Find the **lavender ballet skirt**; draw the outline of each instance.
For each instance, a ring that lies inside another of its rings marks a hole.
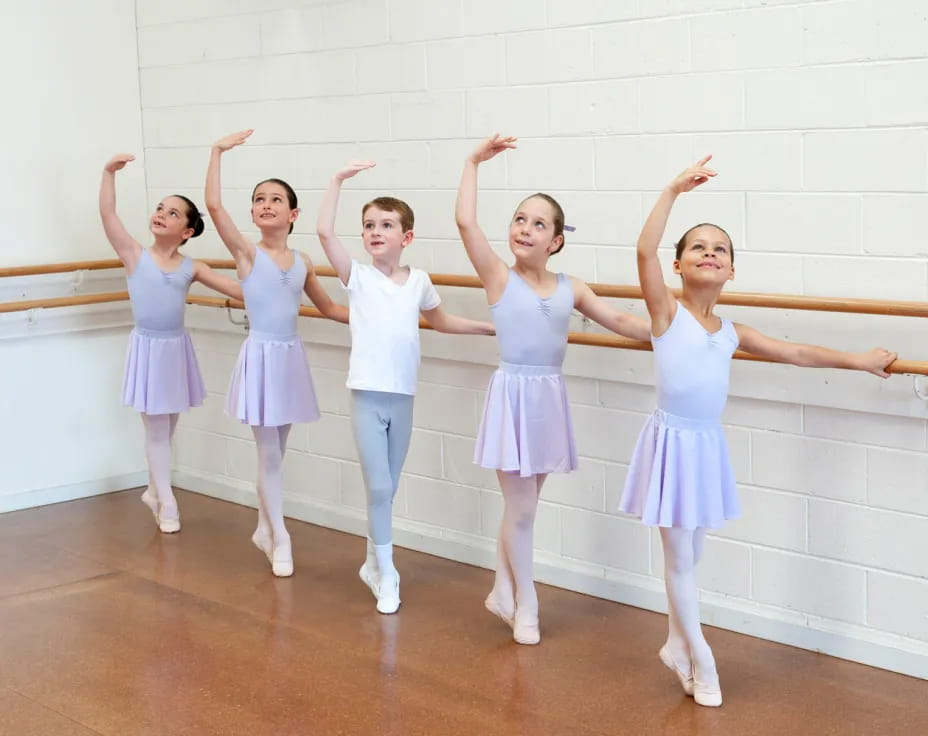
[[[320,416],[312,379],[303,343],[299,336],[279,337],[252,331],[242,346],[231,378],[226,400],[226,414],[252,426],[279,426],[300,422],[312,422],[318,420]]]
[[[737,518],[741,514],[736,485],[722,428],[718,420],[699,420],[675,415],[659,409],[649,418],[638,439],[630,465],[619,507],[619,511],[635,516],[647,525],[691,529],[721,527],[726,520]]]
[[[547,473],[572,471],[578,467],[578,462],[564,377],[558,367],[509,364],[503,362],[491,378],[476,442],[474,462],[483,467],[516,473],[523,477]]]
[[[179,413],[202,404],[206,393],[191,339],[185,330],[171,331],[152,330],[136,327],[131,331],[125,366],[123,385],[123,403],[141,412],[154,415]]]

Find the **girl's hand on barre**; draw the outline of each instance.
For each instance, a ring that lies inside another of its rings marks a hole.
[[[897,353],[886,350],[882,348],[875,348],[867,352],[860,354],[860,369],[866,371],[883,378],[888,378],[891,374],[886,371],[890,364],[897,359]]]

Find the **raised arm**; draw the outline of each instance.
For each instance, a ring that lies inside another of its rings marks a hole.
[[[466,159],[458,192],[455,210],[456,223],[468,256],[487,292],[488,299],[492,304],[501,294],[508,278],[508,267],[492,249],[486,237],[477,222],[477,169],[479,164],[490,159],[505,150],[515,148],[516,137],[502,137],[497,134],[479,143],[478,147]]]
[[[641,318],[618,310],[593,292],[589,285],[577,279],[571,278],[574,295],[575,308],[585,316],[609,330],[622,336],[641,341],[650,341],[651,323]]]
[[[99,195],[99,209],[105,234],[111,245],[129,273],[133,272],[141,254],[142,246],[129,234],[116,212],[115,172],[124,168],[127,163],[136,159],[132,154],[117,154],[110,159],[105,166],[103,171]]]
[[[201,261],[194,261],[194,280],[204,284],[205,286],[226,296],[244,302],[244,298],[241,285],[239,281],[223,274],[219,273],[206,264]]]
[[[304,253],[299,253],[306,265],[307,274],[304,284],[304,292],[323,315],[332,320],[346,324],[349,322],[349,308],[334,302],[322,286],[311,261]]]
[[[221,169],[220,162],[222,154],[234,147],[243,144],[254,131],[250,129],[228,135],[215,142],[211,150],[205,189],[205,197],[207,209],[220,237],[230,252],[239,268],[248,271],[253,263],[255,255],[255,246],[239,231],[231,217],[222,205],[221,196]]]
[[[865,371],[883,378],[888,378],[890,374],[885,369],[898,357],[896,353],[880,348],[875,348],[863,353],[849,353],[820,346],[797,343],[775,339],[765,335],[754,329],[742,324],[735,324],[740,348],[752,354],[778,361],[804,367],[830,367]]]
[[[637,245],[637,258],[639,279],[652,324],[651,330],[655,336],[662,335],[669,326],[676,308],[675,299],[665,283],[658,255],[659,244],[664,233],[671,209],[678,195],[687,192],[704,183],[717,174],[705,166],[712,156],[706,156],[673,179],[661,193],[650,213],[640,233]]]
[[[352,260],[350,255],[336,234],[335,225],[338,201],[343,181],[354,176],[361,171],[375,166],[375,162],[367,161],[353,161],[334,174],[323,196],[317,219],[317,234],[327,258],[343,284],[347,285],[350,275]]]
[[[429,310],[423,310],[422,315],[436,331],[445,333],[458,334],[495,335],[495,328],[493,324],[488,322],[473,320],[447,313],[440,306]]]

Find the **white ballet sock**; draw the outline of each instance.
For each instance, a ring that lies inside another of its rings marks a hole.
[[[378,563],[376,555],[375,546],[373,541],[369,536],[366,540],[366,556],[365,563],[371,570],[376,571],[378,570]]]
[[[373,545],[374,553],[378,570],[381,578],[392,575],[396,575],[397,571],[394,565],[393,558],[393,542],[384,544]]]

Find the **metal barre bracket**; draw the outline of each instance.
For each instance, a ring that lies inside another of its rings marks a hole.
[[[920,375],[915,375],[913,378],[913,388],[915,396],[922,401],[928,401],[928,376]]]
[[[71,285],[72,293],[77,293],[84,282],[87,271],[86,268],[72,272]]]
[[[243,326],[245,333],[249,333],[250,326],[248,316],[246,311],[242,320],[238,320],[234,318],[231,305],[227,301],[226,308],[229,321],[235,325]]]

